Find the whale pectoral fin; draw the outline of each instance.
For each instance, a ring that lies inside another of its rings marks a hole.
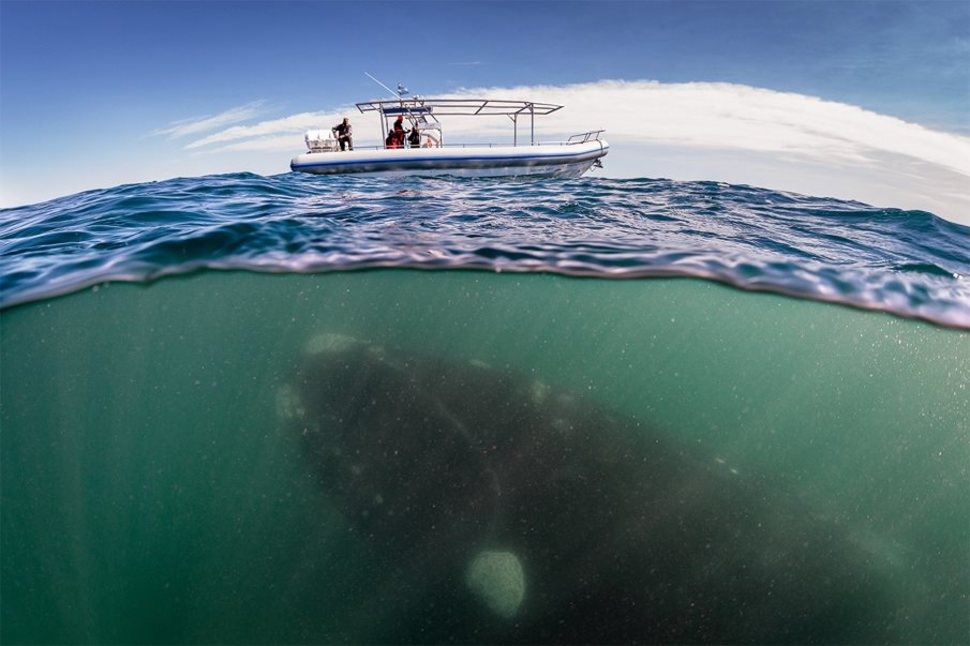
[[[516,616],[523,601],[525,593],[525,577],[521,563],[517,556],[511,552],[483,551],[472,560],[466,573],[466,585],[480,601],[486,605],[494,614],[505,619],[510,619]]]

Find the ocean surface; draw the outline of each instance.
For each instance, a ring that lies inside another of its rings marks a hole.
[[[970,229],[929,214],[712,182],[592,178],[524,183],[459,179],[375,179],[233,174],[114,187],[0,212],[0,640],[4,643],[325,643],[607,641],[968,643],[970,625]]]

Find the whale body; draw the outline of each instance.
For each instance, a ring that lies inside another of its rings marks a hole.
[[[414,355],[332,333],[311,341],[289,385],[280,393],[280,407],[289,430],[299,436],[309,469],[352,528],[380,559],[386,580],[371,610],[391,627],[383,639],[396,642],[565,643],[868,643],[896,641],[893,590],[867,553],[850,540],[850,530],[817,513],[776,480],[734,470],[718,459],[701,456],[636,420],[613,413],[588,399],[479,362]]]

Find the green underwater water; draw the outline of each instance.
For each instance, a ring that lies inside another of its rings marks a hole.
[[[535,376],[554,387],[579,392],[620,413],[629,415],[741,473],[761,472],[785,482],[821,515],[855,528],[854,537],[899,587],[901,639],[907,642],[961,643],[970,636],[970,333],[886,315],[685,279],[609,280],[527,274],[391,269],[310,275],[204,272],[143,285],[111,284],[72,295],[11,308],[0,314],[0,504],[0,641],[7,643],[104,642],[205,643],[393,641],[395,616],[371,617],[360,609],[382,594],[393,605],[370,550],[351,533],[310,472],[296,438],[282,431],[276,400],[309,338],[334,331],[410,351],[477,361]]]

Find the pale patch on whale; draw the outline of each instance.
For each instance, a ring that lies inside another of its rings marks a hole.
[[[323,333],[316,336],[312,337],[305,347],[305,352],[310,355],[325,353],[336,353],[348,350],[357,345],[362,343],[362,341],[354,337],[337,333]]]
[[[551,387],[543,382],[537,380],[532,382],[530,389],[532,400],[535,404],[541,404],[544,402],[551,392]]]
[[[276,396],[276,403],[278,415],[283,419],[288,420],[292,420],[305,417],[305,413],[300,396],[290,385],[286,385],[278,389]]]
[[[467,571],[466,582],[468,588],[484,602],[491,611],[503,618],[511,620],[517,613],[525,596],[525,576],[519,559],[511,552],[485,551],[478,554],[471,563]]]

